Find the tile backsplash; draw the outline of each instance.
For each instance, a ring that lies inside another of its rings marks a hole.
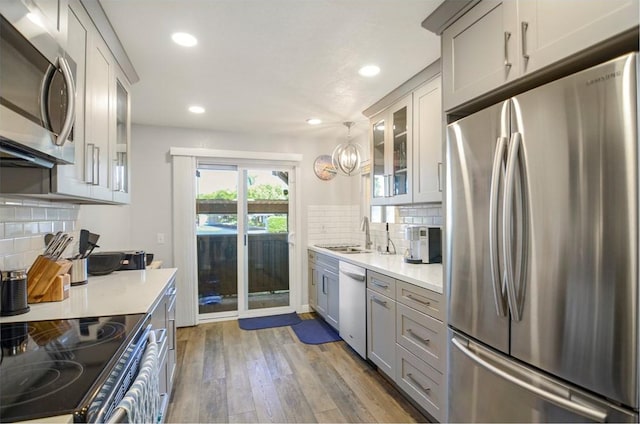
[[[44,234],[60,231],[71,233],[77,239],[75,232],[79,206],[70,204],[26,199],[0,197],[0,270],[28,269],[38,255],[42,253],[45,247],[44,240]],[[73,242],[69,247],[65,256],[70,256],[69,252],[76,246]]]
[[[358,205],[309,205],[307,219],[308,223],[307,234],[309,244],[345,243],[364,244],[365,237],[364,232],[360,230],[360,225],[362,214]],[[405,239],[405,227],[413,225],[443,225],[443,213],[441,204],[415,204],[417,205],[398,206],[394,207],[394,214],[393,218],[388,219],[390,238],[395,247],[398,254],[403,254],[408,247],[408,243]],[[372,222],[370,226],[370,234],[374,249],[386,247],[386,223]],[[381,220],[381,217],[373,217],[373,221]]]

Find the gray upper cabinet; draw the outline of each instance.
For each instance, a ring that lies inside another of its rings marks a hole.
[[[478,97],[517,79],[546,67],[624,32],[638,25],[639,4],[638,0],[517,0],[483,0],[442,32],[444,111],[453,110]]]
[[[74,63],[74,81],[76,92],[76,116],[73,128],[73,139],[75,155],[73,165],[57,165],[50,170],[39,168],[2,168],[2,194],[12,194],[49,199],[66,200],[72,203],[125,204],[130,202],[130,109],[131,99],[129,82],[87,10],[79,0],[17,0],[13,3],[0,5],[0,13],[14,15],[28,12],[37,14],[50,33],[58,40]],[[33,41],[38,47],[37,36]]]
[[[77,3],[72,2],[68,7],[68,33],[67,52],[76,64],[75,82],[76,94],[76,117],[73,131],[75,148],[75,165],[58,165],[52,169],[52,185],[57,193],[71,196],[90,197],[90,186],[85,182],[84,161],[85,156],[86,118],[86,90],[87,62],[86,57],[90,33],[89,19],[81,6]]]
[[[372,194],[371,203],[375,205],[412,203],[412,162],[411,164],[413,142],[412,137],[412,95],[410,94],[370,119],[370,138],[372,142]]]
[[[116,70],[117,74],[113,80],[115,97],[113,104],[113,109],[111,114],[113,121],[111,127],[116,129],[112,133],[112,138],[110,144],[110,159],[111,163],[110,172],[110,178],[113,195],[113,200],[118,203],[130,203],[130,197],[130,104],[130,85],[120,70]]]
[[[443,125],[441,99],[441,77],[437,76],[413,92],[413,109],[414,113],[413,126],[413,203],[441,202],[444,178],[442,156],[442,131]]]
[[[518,4],[519,54],[518,59],[521,63],[522,72],[527,73],[543,68],[558,60],[571,55],[638,25],[639,15],[639,0],[562,0],[520,0]]]
[[[31,4],[35,5],[38,12],[40,23],[46,28],[47,32],[53,36],[62,46],[67,46],[67,41],[70,37],[68,35],[68,0],[31,0]],[[14,2],[18,0],[10,0]]]
[[[442,37],[442,72],[444,96],[444,109],[448,110],[492,90],[513,79],[518,75],[517,44],[517,6],[514,0],[501,1],[489,0],[478,4],[443,32]]]

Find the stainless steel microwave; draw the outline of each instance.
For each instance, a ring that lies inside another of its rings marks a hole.
[[[0,166],[52,167],[56,164],[72,164],[76,155],[73,140],[73,126],[75,118],[75,93],[74,76],[76,64],[65,53],[53,37],[37,25],[28,23],[27,16],[7,16],[3,14],[0,18]],[[37,48],[25,35],[37,40],[38,46],[46,46],[46,48]]]

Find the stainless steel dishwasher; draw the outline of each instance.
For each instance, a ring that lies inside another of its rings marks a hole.
[[[366,358],[366,269],[340,260],[339,265],[339,331],[341,338],[347,342],[361,357]]]

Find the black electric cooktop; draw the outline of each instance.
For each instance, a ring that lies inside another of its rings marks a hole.
[[[127,315],[0,324],[0,422],[17,421],[69,414],[80,408],[94,396],[122,354],[129,342],[139,330],[144,320],[145,314]]]

